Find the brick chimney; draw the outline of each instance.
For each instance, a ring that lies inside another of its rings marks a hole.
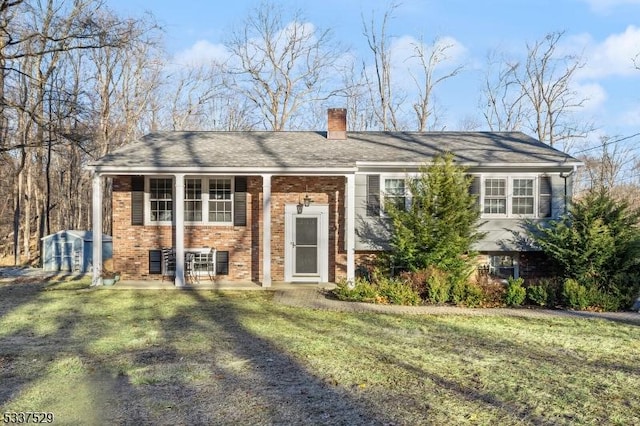
[[[346,140],[347,136],[346,129],[347,131],[346,116],[346,108],[328,108],[328,124],[327,139],[334,140]]]

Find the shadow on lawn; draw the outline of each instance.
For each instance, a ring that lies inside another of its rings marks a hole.
[[[407,328],[402,316],[378,314],[347,315],[351,327],[360,330],[357,338],[351,333],[340,333],[340,314],[336,314],[335,323],[316,324],[308,322],[299,325],[308,331],[335,341],[337,353],[349,346],[354,353],[363,355],[379,366],[388,366],[387,377],[400,381],[387,389],[385,404],[396,407],[407,407],[408,414],[423,415],[423,419],[436,418],[442,413],[438,395],[450,394],[452,399],[461,401],[455,408],[481,406],[484,413],[494,412],[496,418],[508,423],[524,421],[539,424],[553,423],[568,412],[581,413],[581,405],[567,406],[558,413],[540,412],[540,403],[530,396],[547,392],[574,394],[579,399],[580,391],[597,392],[589,387],[608,390],[607,379],[619,375],[640,378],[640,365],[637,358],[618,361],[607,357],[595,357],[593,353],[580,352],[579,345],[568,340],[565,345],[554,345],[551,341],[543,348],[535,344],[519,341],[520,335],[517,330],[504,336],[497,331],[482,330],[474,325],[483,318],[461,318],[459,324],[446,318],[406,316],[412,328]],[[614,422],[616,416],[609,418],[605,406],[602,413],[587,412],[583,420],[589,421],[604,417]],[[446,370],[430,363],[431,358],[450,363],[455,373],[449,375]],[[296,315],[280,314],[292,323],[301,323]],[[371,346],[368,342],[382,339],[387,344]],[[584,386],[572,387],[576,377],[584,382]],[[571,324],[564,324],[565,334],[570,335]],[[547,320],[535,319],[542,322],[542,327],[551,327]],[[405,335],[420,336],[415,339],[404,340]],[[505,386],[504,379],[515,387]],[[436,407],[440,413],[431,412]],[[554,333],[551,329],[542,333]],[[572,421],[566,417],[562,421]],[[595,406],[598,399],[594,397]]]
[[[37,286],[19,296],[3,286],[0,290],[1,300],[33,310],[35,320],[25,323],[0,339],[0,408],[48,411],[53,407],[76,406],[75,418],[58,417],[62,423],[146,424],[394,424],[403,410],[421,424],[431,419],[430,408],[438,403],[437,396],[445,392],[498,413],[497,417],[514,421],[524,418],[534,423],[548,423],[554,419],[535,414],[536,403],[527,394],[509,395],[490,377],[483,382],[450,377],[421,358],[425,354],[469,368],[466,360],[491,360],[493,369],[513,368],[517,376],[519,361],[557,372],[548,382],[536,383],[538,377],[534,372],[518,380],[523,389],[552,385],[561,392],[564,378],[576,371],[593,370],[595,377],[617,372],[636,376],[640,371],[628,362],[588,358],[561,347],[551,350],[529,345],[474,326],[472,318],[459,324],[446,318],[405,319],[395,315],[336,313],[319,323],[313,311],[295,310],[268,303],[243,303],[244,294],[235,297],[197,291],[181,292],[136,292],[103,290],[39,292]],[[370,387],[361,393],[348,388],[353,383],[338,383],[315,362],[316,375],[280,346],[288,340],[250,331],[247,321],[256,324],[263,317],[267,320],[275,317],[301,333],[285,337],[298,345],[315,338],[329,340],[340,368],[367,368],[364,360],[352,358],[357,353],[384,369],[389,380],[399,380]],[[38,397],[44,407],[16,407],[14,401],[34,388],[46,393],[48,383],[65,392]],[[43,333],[37,320],[53,314],[55,329]],[[112,337],[117,344],[111,357],[106,349]],[[139,328],[145,333],[130,333],[117,327]],[[51,301],[64,307],[47,314]],[[402,339],[403,334],[416,333],[420,339]],[[131,315],[125,320],[116,317],[124,313]],[[349,356],[340,360],[340,349]],[[386,344],[371,346],[382,339]],[[27,372],[17,373],[18,366]],[[127,338],[117,336],[120,330]]]
[[[363,424],[370,425],[390,423],[381,412],[376,413],[356,402],[346,390],[323,378],[315,376],[301,365],[291,356],[266,339],[251,332],[242,323],[242,316],[253,314],[248,312],[242,312],[241,304],[223,296],[212,306],[212,299],[205,298],[199,291],[188,292],[206,315],[195,322],[190,311],[185,309],[168,319],[166,330],[185,330],[219,337],[217,342],[211,342],[212,349],[209,360],[212,376],[210,385],[204,390],[199,390],[200,408],[204,410],[201,417],[193,420],[209,423],[280,424]],[[177,336],[169,335],[166,340],[175,340]],[[213,327],[216,331],[211,333]]]
[[[26,322],[3,337],[0,346],[0,409],[5,410],[54,411],[58,421],[68,424],[257,424],[389,424],[383,413],[373,412],[352,398],[347,391],[310,373],[292,357],[264,338],[248,330],[242,323],[243,310],[242,303],[223,296],[206,297],[196,291],[181,292],[172,314],[167,316],[166,306],[154,305],[155,294],[137,291],[132,299],[140,301],[141,310],[134,303],[131,322],[113,319],[114,326],[139,327],[159,333],[159,339],[135,346],[120,342],[113,357],[96,348],[119,332],[110,327],[110,320],[91,312],[98,306],[121,294],[107,290],[84,292],[38,292],[43,287],[34,287],[17,297],[12,297],[11,290],[4,289],[12,303],[26,306],[34,312],[46,312],[48,302],[62,303],[63,308],[52,311],[46,319],[56,327],[44,333],[39,329],[38,318],[48,314],[35,314],[33,322]],[[17,406],[15,401],[37,401],[38,407]],[[172,303],[173,298],[168,295],[156,299],[163,303]],[[118,315],[119,308],[113,308],[113,315]],[[184,297],[192,300],[185,304]]]

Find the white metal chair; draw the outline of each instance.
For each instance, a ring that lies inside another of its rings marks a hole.
[[[211,281],[214,281],[216,276],[216,258],[217,250],[213,247],[210,252],[207,255],[207,270],[209,277]]]
[[[173,248],[162,248],[163,263],[162,268],[162,281],[164,281],[165,277],[170,278],[175,281],[175,253]]]
[[[196,272],[195,267],[195,253],[189,252],[185,254],[185,277],[186,281],[199,282],[199,278]]]

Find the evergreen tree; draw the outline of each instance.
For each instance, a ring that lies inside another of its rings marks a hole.
[[[449,273],[454,282],[466,279],[473,269],[475,253],[471,246],[485,235],[477,231],[480,214],[475,195],[469,193],[472,177],[465,173],[466,169],[455,164],[451,153],[435,158],[433,165],[422,167],[417,177],[407,179],[409,201],[405,207],[392,202],[385,203],[385,212],[390,219],[391,231],[391,250],[389,254],[392,263],[414,271],[432,266]]]
[[[570,278],[585,286],[613,295],[621,293],[630,294],[640,283],[640,210],[632,210],[626,201],[615,201],[605,189],[591,192],[573,204],[566,215],[559,220],[533,226],[529,235],[557,266],[565,278]]]

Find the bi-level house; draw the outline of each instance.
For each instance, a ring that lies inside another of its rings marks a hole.
[[[215,279],[236,282],[254,282],[266,287],[275,282],[331,282],[354,278],[359,265],[387,246],[384,201],[391,196],[399,203],[410,202],[404,181],[440,153],[451,152],[458,164],[466,166],[474,178],[471,190],[478,195],[485,237],[476,247],[482,255],[481,262],[497,274],[528,275],[539,272],[541,257],[513,237],[523,227],[523,219],[544,220],[562,215],[571,195],[574,172],[580,161],[520,132],[349,132],[346,127],[346,109],[329,109],[327,131],[162,132],[149,134],[88,165],[93,174],[93,235],[102,236],[102,179],[112,178],[113,262],[125,280],[160,280],[167,271],[165,252],[173,253],[172,278],[177,286],[185,285],[193,271],[188,253],[206,254],[213,272],[202,263],[195,267],[195,277],[215,273]],[[94,284],[101,283],[100,241],[94,243]]]

